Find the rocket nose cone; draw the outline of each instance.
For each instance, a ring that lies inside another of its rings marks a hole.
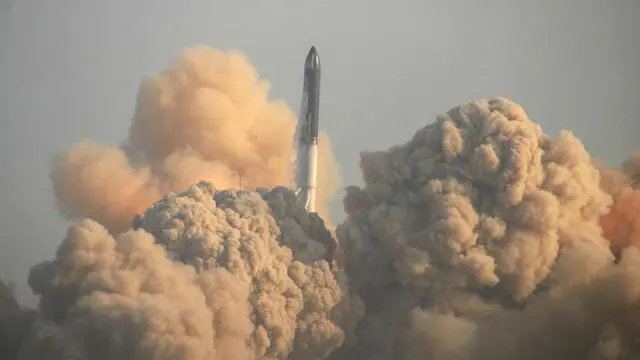
[[[318,54],[316,49],[315,46],[312,46],[308,53],[305,63],[305,68],[315,69],[319,69],[320,67],[320,62]]]

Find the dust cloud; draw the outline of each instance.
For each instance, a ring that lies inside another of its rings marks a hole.
[[[283,101],[269,101],[269,84],[261,79],[247,58],[237,51],[225,52],[207,47],[198,47],[183,51],[173,62],[168,70],[145,79],[139,89],[135,111],[127,138],[120,147],[107,147],[86,139],[57,155],[51,176],[60,211],[71,219],[89,218],[100,223],[113,233],[127,231],[134,216],[171,191],[183,191],[199,181],[210,181],[222,188],[244,188],[289,186],[292,169],[292,140],[297,120],[293,112]],[[327,201],[333,198],[340,185],[340,170],[333,156],[327,134],[321,133],[320,140],[323,144],[319,157],[318,212],[328,221]]]
[[[361,189],[350,187],[344,204],[349,217],[337,230],[351,290],[361,295],[367,310],[358,329],[359,345],[345,353],[353,357],[376,359],[608,359],[629,358],[638,355],[632,329],[625,321],[639,314],[634,310],[640,299],[640,252],[634,248],[626,249],[617,264],[599,225],[600,218],[608,212],[613,198],[601,188],[601,174],[579,140],[571,132],[563,131],[554,138],[544,134],[539,126],[528,118],[522,107],[503,98],[472,102],[456,107],[416,133],[408,143],[383,151],[362,153],[361,165],[366,185]]]
[[[109,148],[85,141],[58,156],[52,176],[62,213],[75,220],[52,259],[33,266],[27,283],[40,299],[37,311],[21,309],[8,291],[0,291],[1,354],[10,359],[253,359],[554,360],[578,359],[593,360],[640,358],[640,252],[635,214],[640,207],[634,195],[640,176],[640,157],[634,155],[618,170],[598,163],[570,131],[548,136],[516,103],[504,98],[474,101],[455,107],[417,131],[408,142],[383,150],[361,152],[360,166],[365,186],[347,186],[343,204],[348,217],[333,230],[325,216],[307,213],[296,200],[290,182],[291,139],[296,121],[285,104],[267,101],[267,88],[246,59],[238,54],[202,48],[185,51],[168,71],[144,81],[129,136],[120,148]],[[338,185],[339,173],[327,146],[324,155],[324,189],[317,205],[325,205]],[[243,173],[244,186],[238,190],[237,173]]]
[[[602,217],[601,223],[605,236],[610,240],[612,249],[617,255],[624,249],[631,246],[637,247],[640,246],[640,189],[637,188],[640,184],[640,154],[634,154],[622,164],[621,170],[609,168],[599,163],[603,175],[602,188],[614,197],[615,201],[608,214]]]
[[[230,359],[278,359],[282,358],[323,359],[352,335],[363,306],[348,293],[345,274],[323,259],[330,236],[319,216],[308,213],[296,203],[293,190],[280,187],[267,191],[216,190],[210,182],[200,182],[182,193],[172,193],[161,200],[136,220],[135,228],[113,237],[103,226],[90,219],[72,226],[53,260],[34,267],[29,277],[29,285],[40,298],[39,315],[21,349],[20,359]]]

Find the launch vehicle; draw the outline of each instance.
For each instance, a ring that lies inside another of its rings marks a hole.
[[[298,198],[304,205],[308,212],[315,212],[316,192],[318,170],[318,149],[319,115],[320,83],[321,74],[320,61],[316,48],[312,46],[307,55],[304,66],[304,72],[303,93],[299,119],[296,134],[297,148],[296,171],[297,169],[296,179],[298,190]]]

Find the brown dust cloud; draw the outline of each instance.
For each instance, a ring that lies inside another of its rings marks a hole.
[[[525,114],[523,107],[502,97],[472,101],[455,107],[429,120],[405,144],[361,153],[360,166],[365,186],[346,186],[344,221],[333,225],[326,207],[343,185],[328,137],[322,133],[319,176],[319,215],[307,213],[295,199],[291,178],[296,116],[285,103],[269,100],[269,87],[243,54],[200,47],[182,51],[167,70],[142,81],[127,138],[116,148],[85,140],[56,155],[51,177],[60,213],[73,223],[50,260],[32,266],[27,283],[40,300],[36,309],[20,307],[8,286],[0,286],[0,358],[20,360],[322,360],[372,359],[377,360],[600,360],[640,359],[640,155],[633,155],[619,167],[608,167],[587,153],[581,141],[568,130],[551,137]]]

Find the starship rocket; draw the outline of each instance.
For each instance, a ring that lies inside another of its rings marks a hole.
[[[321,70],[319,57],[314,45],[312,46],[307,55],[304,66],[304,77],[302,102],[300,112],[300,116],[296,133],[297,139],[297,177],[298,197],[305,207],[308,212],[315,212],[316,190],[317,183],[318,153],[319,111],[320,87]]]

